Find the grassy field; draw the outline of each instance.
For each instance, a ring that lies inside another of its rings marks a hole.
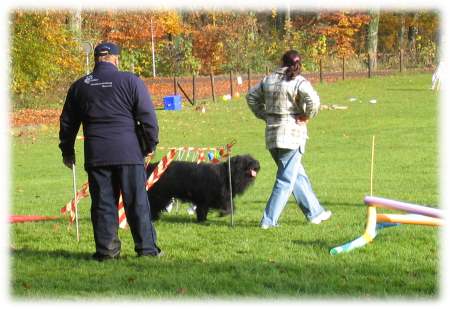
[[[13,299],[43,298],[48,299],[179,299],[265,299],[314,300],[334,298],[345,299],[438,299],[440,292],[439,229],[418,226],[402,226],[382,230],[372,244],[346,254],[331,257],[329,249],[360,236],[364,230],[366,210],[362,200],[369,192],[370,159],[372,135],[376,136],[374,180],[374,195],[438,207],[438,95],[429,90],[430,74],[389,76],[316,85],[323,105],[335,104],[348,106],[348,110],[323,110],[309,125],[309,138],[304,164],[321,203],[333,212],[333,219],[317,226],[308,223],[291,198],[280,219],[280,228],[262,231],[258,225],[273,184],[275,167],[264,145],[264,124],[250,113],[243,98],[217,104],[207,103],[205,114],[187,106],[180,112],[158,111],[161,146],[217,146],[236,138],[237,144],[232,148],[235,154],[250,153],[261,162],[261,171],[255,183],[245,195],[236,199],[235,227],[230,227],[230,218],[210,214],[206,224],[197,224],[186,212],[187,205],[181,205],[179,211],[166,214],[155,224],[158,234],[158,242],[167,255],[160,259],[137,259],[129,230],[120,230],[123,258],[119,261],[100,263],[90,260],[94,245],[89,213],[90,201],[88,197],[80,203],[81,242],[76,242],[74,226],[69,228],[66,217],[56,221],[10,225],[11,292]],[[12,138],[11,169],[11,214],[59,215],[59,210],[72,196],[71,172],[63,166],[58,148],[58,128],[50,126],[17,134]],[[78,187],[88,178],[83,167],[82,141],[77,141]],[[157,157],[164,155],[166,151],[160,150]],[[376,98],[377,104],[367,103]],[[358,98],[350,103],[350,97]]]

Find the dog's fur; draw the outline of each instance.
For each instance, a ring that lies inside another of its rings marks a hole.
[[[152,186],[148,192],[148,196],[150,203],[152,220],[159,219],[161,211],[169,204],[172,198],[179,199],[184,202],[190,202],[196,205],[196,215],[199,222],[207,220],[208,209],[218,209],[223,215],[231,213],[230,197],[229,188],[228,165],[227,161],[218,164],[206,163],[197,164],[192,162],[178,161],[173,161],[157,182]],[[232,197],[242,194],[254,182],[256,175],[260,169],[259,162],[249,155],[238,155],[230,159],[232,185]],[[157,163],[148,165],[147,174],[149,175],[157,165]]]

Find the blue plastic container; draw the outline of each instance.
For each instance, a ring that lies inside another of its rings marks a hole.
[[[167,96],[163,98],[164,106],[164,110],[182,110],[181,97],[180,95],[174,95],[172,96]]]

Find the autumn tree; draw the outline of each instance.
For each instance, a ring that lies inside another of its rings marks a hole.
[[[79,41],[83,40],[82,39],[82,14],[81,8],[78,8],[69,12],[68,13],[68,18],[69,28],[72,33],[74,38]]]
[[[368,26],[367,48],[369,57],[369,66],[372,71],[376,70],[377,66],[377,57],[378,35],[378,31],[380,14],[380,10],[379,9],[375,10],[369,10],[370,20]]]
[[[226,27],[231,30],[227,35],[224,42],[226,52],[225,63],[221,66],[224,71],[232,71],[245,72],[249,67],[253,70],[263,70],[267,61],[264,51],[265,44],[263,43],[258,30],[257,18],[253,12],[244,13],[235,13],[231,16],[228,17],[228,21]]]
[[[201,30],[193,30],[193,34],[194,54],[201,62],[201,72],[204,74],[211,72],[218,72],[223,62],[225,55],[224,45],[225,37],[226,32],[224,32],[222,27],[218,26],[211,25],[207,25]]]
[[[328,52],[341,58],[355,55],[355,43],[356,35],[363,29],[363,25],[367,24],[369,20],[368,15],[360,12],[343,11],[327,12],[326,11],[321,13],[316,23],[312,24],[312,29],[318,38],[323,35],[327,40]]]
[[[171,37],[164,41],[160,41],[157,46],[158,55],[160,55],[158,63],[162,65],[158,70],[167,76],[176,75],[174,76],[189,75],[192,73],[198,74],[201,67],[200,59],[194,56],[194,51],[192,35],[184,33],[173,37]]]
[[[258,62],[258,59],[253,58],[250,54],[255,54],[254,51],[258,45],[257,30],[257,20],[253,12],[245,13],[221,11],[213,12],[193,12],[184,18],[188,22],[192,29],[194,50],[194,55],[200,59],[201,63],[201,73],[206,74],[212,71],[216,73],[220,73],[227,72],[232,69],[238,71],[246,70],[251,65]]]
[[[378,46],[378,50],[385,54],[391,54],[393,58],[398,58],[398,53],[402,53],[404,60],[409,59],[409,65],[413,65],[417,62],[421,64],[431,65],[437,56],[437,49],[439,38],[439,24],[438,26],[439,17],[438,12],[432,11],[426,11],[414,12],[402,11],[398,12],[392,11],[381,11],[379,25]],[[408,41],[413,33],[415,33],[413,43]],[[408,29],[416,29],[414,31]]]
[[[18,101],[23,103],[26,99],[45,94],[62,82],[69,80],[81,75],[83,62],[79,48],[78,42],[73,39],[67,23],[68,11],[54,11],[20,10],[12,13],[10,17],[11,21],[11,90]]]
[[[136,11],[111,10],[97,12],[99,11],[86,12],[84,15],[85,23],[85,27],[96,30],[99,34],[101,41],[110,41],[118,43],[122,48],[140,48],[148,46],[152,36],[151,23],[155,24],[153,35],[156,39],[160,39],[168,35],[176,35],[182,32],[182,27],[181,20],[177,13],[173,11]]]
[[[389,62],[398,58],[398,51],[404,49],[410,60],[407,65],[433,65],[437,56],[439,40],[439,11],[381,11],[369,16],[368,12],[350,11],[304,11],[283,6],[266,11],[188,10],[104,10],[100,11],[86,10],[17,10],[10,15],[11,27],[11,92],[16,102],[23,102],[28,98],[32,100],[39,96],[45,97],[62,89],[66,91],[70,82],[84,74],[85,59],[79,43],[86,40],[95,45],[102,41],[113,41],[122,47],[120,68],[145,77],[152,76],[152,60],[155,60],[157,74],[161,76],[219,73],[250,70],[262,73],[279,65],[281,55],[288,49],[296,49],[302,54],[304,71],[316,71],[319,58],[329,65],[326,70],[340,69],[341,58],[351,59],[358,68],[364,63],[368,50],[372,55],[372,61],[376,59],[375,49],[384,55],[390,55]],[[152,27],[156,57],[152,56]],[[366,43],[377,36],[377,44],[370,45]],[[371,28],[378,23],[378,32]],[[381,63],[387,60],[379,57]]]
[[[151,71],[152,61],[151,45],[152,35],[152,25],[154,42],[155,46],[161,46],[161,42],[167,38],[179,35],[183,30],[181,18],[176,11],[137,11],[109,10],[107,11],[88,11],[83,14],[84,20],[84,28],[95,34],[97,41],[109,41],[114,42],[121,46],[122,50],[122,59],[123,69],[131,70],[140,75],[149,76]],[[159,58],[155,57],[156,63]]]

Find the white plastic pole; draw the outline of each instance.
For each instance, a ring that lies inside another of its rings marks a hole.
[[[75,165],[73,162],[72,166],[73,186],[74,196],[75,214],[76,228],[77,242],[81,241],[80,240],[79,233],[78,214],[77,201],[76,180],[76,176]]]
[[[231,150],[229,150],[228,159],[228,168],[229,184],[230,198],[231,216],[231,226],[234,227],[234,211],[232,189],[231,170]]]
[[[156,77],[155,61],[155,57],[154,40],[154,34],[153,23],[153,19],[151,19],[151,35],[152,53],[152,59],[153,73],[153,77]]]
[[[89,53],[86,53],[86,75],[90,74],[89,73]]]

